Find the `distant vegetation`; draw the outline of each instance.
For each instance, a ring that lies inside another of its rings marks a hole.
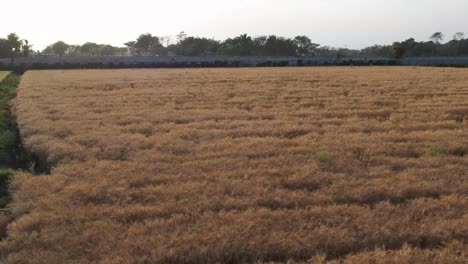
[[[321,45],[314,42],[307,36],[297,36],[294,38],[286,38],[273,35],[267,36],[251,37],[246,34],[220,41],[205,38],[195,37],[187,37],[183,32],[178,35],[176,44],[167,44],[167,38],[161,38],[147,34],[140,35],[136,41],[132,41],[125,44],[128,48],[129,54],[133,55],[154,56],[159,55],[174,54],[188,56],[226,55],[235,56],[297,56],[320,57],[384,57],[389,58],[441,56],[468,56],[468,39],[460,32],[454,35],[452,40],[444,44],[441,43],[445,37],[441,32],[437,32],[430,36],[430,41],[424,42],[418,42],[411,38],[402,42],[396,42],[391,45],[376,45],[359,50],[343,48],[335,48]]]
[[[149,34],[142,34],[135,40],[124,43],[125,47],[117,47],[109,45],[89,42],[82,45],[74,45],[68,44],[63,41],[58,41],[48,46],[42,51],[31,52],[31,46],[26,40],[22,40],[15,34],[11,34],[5,39],[0,39],[0,58],[12,58],[31,55],[74,56],[164,56],[168,55],[191,56],[212,56],[217,55],[240,56],[296,56],[319,57],[380,57],[391,58],[445,56],[468,56],[468,40],[462,32],[456,33],[449,42],[443,43],[446,38],[443,33],[437,32],[431,35],[428,41],[419,42],[412,38],[389,45],[376,45],[359,50],[344,48],[336,48],[320,45],[306,36],[297,36],[292,39],[274,35],[253,37],[245,34],[221,41],[202,37],[189,36],[183,32],[177,35],[175,41],[168,37],[160,37]]]
[[[15,33],[11,33],[5,38],[0,38],[0,58],[11,58],[12,60],[16,57],[20,57],[29,56],[31,51],[31,47],[32,47],[27,40],[22,39],[17,35]]]
[[[116,47],[109,45],[92,43],[88,42],[82,45],[70,45],[62,41],[57,42],[52,44],[45,48],[40,54],[46,55],[67,56],[122,56],[128,54],[128,49],[124,47]]]

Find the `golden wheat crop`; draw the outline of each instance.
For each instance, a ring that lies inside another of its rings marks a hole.
[[[398,67],[329,68],[298,68],[34,71],[25,73],[20,86],[15,107],[21,134],[27,147],[39,154],[53,167],[51,175],[35,176],[24,173],[15,177],[11,186],[14,198],[11,208],[14,220],[9,226],[9,238],[1,244],[2,258],[9,263],[179,263],[300,262],[389,263],[422,262],[463,263],[467,261],[468,225],[468,69]]]

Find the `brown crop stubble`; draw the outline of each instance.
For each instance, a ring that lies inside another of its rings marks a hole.
[[[10,225],[10,239],[2,243],[2,256],[11,263],[60,263],[247,262],[327,260],[355,263],[385,260],[392,262],[424,262],[431,259],[442,262],[468,261],[464,252],[468,236],[468,135],[466,128],[468,113],[468,71],[463,69],[413,68],[330,68],[142,70],[31,71],[25,74],[18,92],[16,107],[20,129],[27,146],[56,166],[51,175],[38,177],[25,174],[16,177],[12,184],[15,199],[11,206],[16,221]]]

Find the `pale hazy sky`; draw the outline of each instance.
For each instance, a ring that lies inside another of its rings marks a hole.
[[[141,33],[151,33],[158,36],[174,35],[181,31],[191,35],[221,39],[245,33],[253,36],[273,34],[289,37],[300,35],[308,35],[314,42],[335,47],[361,48],[375,44],[387,44],[413,37],[419,40],[426,40],[433,32],[442,31],[449,39],[456,32],[461,31],[468,35],[468,0],[283,0],[195,0],[170,0],[166,1],[150,0],[80,0],[76,1],[58,0],[23,0],[19,1],[5,0],[0,4],[0,36],[5,37],[7,33],[15,32],[32,43],[35,49],[43,49],[46,45],[61,39],[70,44],[81,44],[87,41],[122,46],[124,42],[134,40]]]

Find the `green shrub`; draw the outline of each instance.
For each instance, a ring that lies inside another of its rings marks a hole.
[[[0,208],[1,208],[5,207],[8,202],[9,198],[8,186],[11,178],[14,174],[14,171],[9,169],[0,169]]]
[[[434,144],[429,146],[429,153],[433,156],[438,156],[445,155],[449,152],[448,151],[445,147],[440,145]]]
[[[0,148],[9,149],[14,147],[16,143],[16,134],[12,131],[7,130],[5,131],[0,131]]]
[[[326,163],[330,161],[332,157],[332,155],[326,151],[320,151],[316,153],[315,159],[320,163]]]

